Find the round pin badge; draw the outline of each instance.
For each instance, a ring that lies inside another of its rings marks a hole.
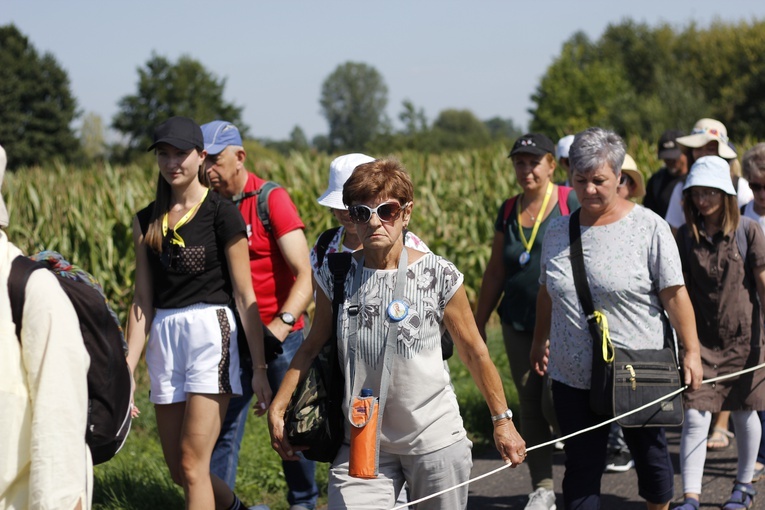
[[[390,319],[395,322],[398,322],[402,320],[408,315],[409,307],[404,301],[400,300],[394,300],[388,305],[387,310],[387,314]]]
[[[521,266],[525,266],[529,261],[530,260],[530,256],[529,252],[525,251],[519,256],[519,262]]]

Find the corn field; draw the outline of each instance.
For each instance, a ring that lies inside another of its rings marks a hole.
[[[135,261],[132,239],[132,219],[135,212],[153,200],[158,171],[154,165],[114,167],[99,164],[88,168],[71,168],[58,164],[51,167],[26,169],[6,175],[3,192],[11,217],[11,224],[7,230],[10,239],[26,253],[49,249],[59,251],[72,262],[92,273],[102,284],[115,310],[124,321],[132,295]],[[483,149],[435,155],[413,152],[394,154],[407,168],[415,185],[415,206],[410,228],[426,242],[433,251],[454,262],[465,275],[465,285],[471,301],[474,305],[484,269],[489,257],[495,217],[503,200],[519,192],[511,162],[507,158],[509,147],[498,144]],[[255,144],[248,144],[248,167],[264,178],[276,181],[288,189],[306,225],[306,236],[311,244],[325,228],[333,227],[333,216],[315,201],[326,188],[331,155],[295,153],[286,158],[266,150]],[[636,139],[629,139],[629,150],[646,176],[661,165],[657,162],[655,145]]]

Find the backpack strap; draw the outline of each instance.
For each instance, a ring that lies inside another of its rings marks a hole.
[[[759,225],[755,225],[753,220],[747,217],[742,216],[739,221],[739,223],[735,234],[737,247],[740,255],[744,263],[747,273],[751,272],[747,257],[749,245],[749,237],[751,232],[751,228],[755,227],[759,228]]]
[[[503,232],[506,230],[509,219],[515,204],[519,196],[520,195],[516,195],[506,200],[503,206]]]
[[[331,241],[335,236],[341,227],[338,226],[327,230],[322,233],[319,237],[316,243],[316,253],[317,261],[319,268],[323,263],[323,261],[328,248]]]
[[[26,285],[31,274],[35,270],[44,268],[45,266],[24,256],[17,256],[12,262],[8,280],[8,289],[12,314],[12,319],[15,325],[16,335],[20,343],[21,341],[21,331]]]
[[[231,199],[236,206],[244,200],[257,195],[257,214],[266,231],[270,233],[272,231],[272,227],[270,219],[270,209],[268,203],[268,199],[271,192],[275,189],[281,187],[280,185],[272,181],[266,181],[259,189],[252,191],[235,195]]]
[[[569,206],[567,202],[570,194],[573,190],[571,187],[558,185],[558,203],[560,210],[562,216],[567,216],[570,214],[570,210]]]

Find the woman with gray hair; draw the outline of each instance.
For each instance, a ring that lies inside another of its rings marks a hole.
[[[607,317],[613,346],[624,349],[662,349],[667,326],[662,316],[665,310],[685,348],[684,367],[685,383],[695,389],[700,386],[702,373],[698,341],[692,307],[684,283],[678,250],[668,225],[655,213],[618,196],[617,192],[625,151],[624,141],[616,134],[601,128],[590,128],[576,135],[569,154],[572,173],[572,184],[582,208],[571,216],[574,221],[578,219],[586,277],[591,291],[594,307]],[[592,366],[592,341],[584,312],[575,288],[569,233],[569,218],[559,218],[550,225],[543,243],[535,334],[531,354],[532,367],[540,374],[550,373],[554,403],[562,434],[567,435],[602,422],[608,417],[597,414],[589,406]],[[563,484],[564,509],[600,509],[600,479],[606,463],[608,426],[565,440],[566,468]],[[625,439],[633,455],[639,483],[639,494],[647,501],[648,509],[667,509],[673,494],[673,471],[663,428],[632,428],[624,430]]]

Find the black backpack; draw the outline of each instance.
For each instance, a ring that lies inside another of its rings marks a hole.
[[[45,268],[55,275],[60,285],[70,300],[77,314],[84,343],[90,357],[90,364],[87,377],[88,393],[88,414],[86,434],[86,441],[91,451],[93,463],[98,464],[108,461],[120,450],[128,435],[131,423],[131,389],[132,381],[126,358],[127,347],[118,319],[107,303],[100,285],[91,275],[69,263],[58,253],[46,251],[29,258],[20,256],[13,260],[8,280],[8,289],[17,338],[21,341],[22,320],[26,285],[32,271]]]

